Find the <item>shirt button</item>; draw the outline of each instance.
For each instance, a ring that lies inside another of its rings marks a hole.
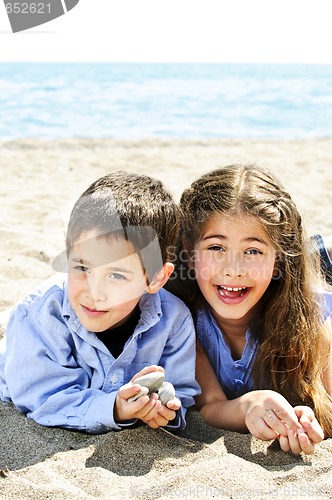
[[[112,383],[116,383],[118,379],[117,375],[115,374],[113,374],[110,379],[110,380]]]

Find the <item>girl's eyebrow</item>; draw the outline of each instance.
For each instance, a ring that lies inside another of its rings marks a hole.
[[[268,243],[264,240],[261,238],[257,236],[250,236],[242,239],[241,242],[247,243],[246,242],[250,243],[253,242],[257,242],[262,244],[266,246],[268,246]],[[216,239],[225,240],[229,239],[225,236],[221,234],[214,234],[212,235],[207,235],[202,238],[202,242],[203,241],[210,239]]]

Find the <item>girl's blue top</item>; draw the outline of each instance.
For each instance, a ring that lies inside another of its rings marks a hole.
[[[234,399],[253,389],[253,383],[251,375],[252,367],[255,356],[258,346],[258,340],[254,338],[249,329],[246,333],[246,342],[240,359],[233,359],[230,348],[225,340],[222,332],[212,314],[210,309],[207,305],[198,312],[196,318],[196,334],[213,367],[224,392],[228,399]],[[325,304],[323,318],[324,322],[330,316],[332,316],[332,293],[324,293]]]

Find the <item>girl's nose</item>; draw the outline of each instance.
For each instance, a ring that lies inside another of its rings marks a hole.
[[[238,268],[230,267],[226,267],[224,270],[224,275],[231,277],[240,277],[244,275],[244,270],[240,268],[236,269]]]
[[[229,256],[227,260],[224,262],[223,269],[223,273],[225,276],[232,277],[239,277],[244,275],[245,274],[245,270],[241,259],[237,256]]]

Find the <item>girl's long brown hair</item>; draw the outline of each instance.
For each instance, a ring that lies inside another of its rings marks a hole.
[[[277,179],[266,169],[254,164],[226,166],[203,175],[186,190],[181,197],[182,225],[175,279],[170,284],[170,289],[184,300],[194,312],[205,301],[186,264],[186,248],[192,248],[198,242],[211,215],[217,213],[237,214],[244,213],[253,217],[261,224],[276,250],[277,279],[273,279],[261,300],[260,312],[251,327],[252,334],[259,339],[259,347],[251,370],[255,389],[270,389],[282,394],[293,405],[306,405],[312,408],[327,436],[332,436],[332,399],[324,388],[323,375],[329,355],[330,341],[323,325],[321,295],[315,292],[322,286],[319,267],[319,256],[310,245],[310,241],[305,234],[300,213],[289,195]]]

